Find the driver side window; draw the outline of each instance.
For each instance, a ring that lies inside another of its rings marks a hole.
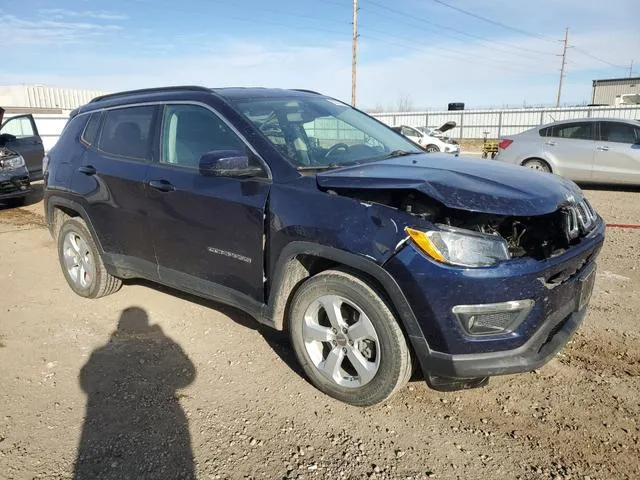
[[[32,121],[30,117],[22,116],[21,116],[7,120],[5,124],[0,132],[0,134],[9,134],[14,136],[17,138],[25,138],[32,137],[36,135]]]

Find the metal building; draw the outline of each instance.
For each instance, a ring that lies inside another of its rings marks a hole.
[[[73,89],[42,86],[18,85],[11,85],[7,86],[0,86],[0,105],[8,111],[18,113],[25,112],[34,113],[41,112],[58,113],[67,110],[71,110],[76,108],[81,105],[88,103],[91,99],[105,93],[100,91]]]
[[[631,96],[640,94],[640,77],[630,77],[628,78],[621,78],[593,80],[592,104],[599,105],[619,105],[624,104],[623,95]]]

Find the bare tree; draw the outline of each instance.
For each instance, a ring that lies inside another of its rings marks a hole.
[[[399,112],[408,112],[413,110],[413,106],[412,101],[409,95],[405,94],[402,94],[398,99],[397,105],[397,109],[395,109]]]

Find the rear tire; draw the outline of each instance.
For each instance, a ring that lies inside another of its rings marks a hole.
[[[384,401],[407,383],[412,373],[412,358],[405,336],[389,306],[371,286],[349,273],[339,270],[327,270],[316,275],[303,283],[292,299],[289,317],[290,337],[299,362],[313,385],[326,394],[346,403],[358,406],[368,406]]]
[[[547,162],[541,159],[534,158],[532,159],[528,159],[523,162],[522,166],[535,170],[550,173],[552,172],[551,168]]]
[[[72,290],[80,296],[87,298],[99,298],[114,293],[121,287],[122,281],[108,273],[103,263],[97,246],[85,223],[81,218],[73,217],[64,221],[57,236],[59,260],[64,276]]]

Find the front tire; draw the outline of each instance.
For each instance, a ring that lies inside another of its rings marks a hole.
[[[426,146],[425,150],[429,153],[435,153],[440,152],[440,150],[437,145],[430,144]]]
[[[327,270],[307,280],[296,292],[291,304],[289,322],[291,340],[298,359],[311,383],[324,393],[346,403],[358,406],[368,406],[384,401],[408,382],[412,372],[412,358],[404,334],[389,306],[371,286],[353,275],[342,270]]]
[[[61,227],[57,237],[59,259],[65,279],[73,291],[80,296],[87,298],[99,298],[116,292],[121,286],[121,280],[109,274],[104,265],[95,242],[86,225],[82,219],[75,217],[66,220]]]

